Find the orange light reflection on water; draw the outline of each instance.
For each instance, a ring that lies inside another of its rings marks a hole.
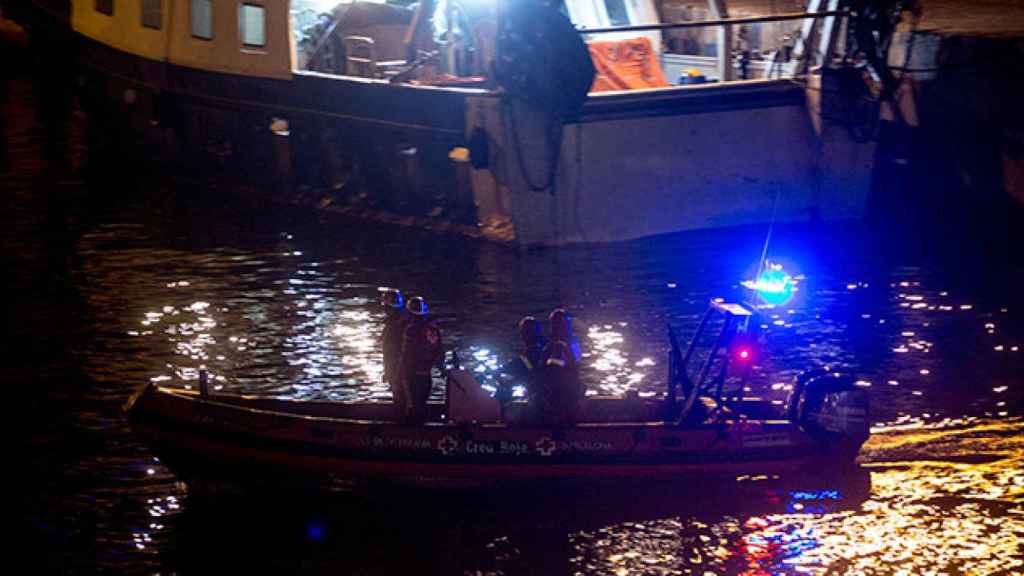
[[[1024,572],[1020,543],[1024,535],[1024,425],[1020,419],[948,429],[925,428],[881,434],[871,440],[864,450],[871,481],[870,494],[860,502],[835,502],[826,490],[823,498],[790,492],[783,511],[768,514],[726,516],[715,522],[703,521],[698,514],[618,524],[574,534],[574,569],[580,573],[623,574],[741,574],[745,576],[788,574],[1011,574]],[[915,460],[903,462],[897,458],[912,450]],[[921,454],[933,455],[937,460],[926,460]]]

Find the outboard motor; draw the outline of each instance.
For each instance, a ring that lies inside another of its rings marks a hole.
[[[836,449],[851,460],[855,457],[861,445],[869,437],[869,403],[867,391],[856,386],[851,378],[821,371],[816,371],[798,378],[788,402],[788,413],[790,418],[808,433],[818,438],[829,451]]]

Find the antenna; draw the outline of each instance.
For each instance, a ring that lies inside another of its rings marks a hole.
[[[772,213],[762,250],[757,270],[753,279],[754,285],[751,289],[755,297],[758,296],[756,285],[764,271],[765,267],[768,250],[770,243],[776,218],[778,205],[781,194],[781,186],[776,184],[776,192],[773,203]]]

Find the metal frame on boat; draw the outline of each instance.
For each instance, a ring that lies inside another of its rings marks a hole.
[[[148,385],[127,405],[133,428],[175,472],[185,478],[212,476],[248,480],[343,477],[397,480],[424,479],[489,483],[517,480],[576,479],[671,478],[713,474],[776,473],[849,465],[867,436],[867,393],[830,373],[799,382],[786,410],[764,400],[728,391],[725,384],[744,371],[730,371],[731,355],[743,352],[749,344],[751,310],[739,304],[712,303],[684,356],[678,346],[672,345],[668,393],[659,399],[592,397],[583,400],[577,424],[564,426],[529,426],[508,415],[507,420],[450,420],[446,404],[431,404],[426,424],[411,425],[395,422],[391,403],[323,402],[222,395]],[[674,395],[680,388],[686,396],[679,402]]]

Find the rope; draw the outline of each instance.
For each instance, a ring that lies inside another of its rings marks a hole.
[[[511,136],[519,168],[524,181],[531,191],[538,192],[548,190],[554,195],[554,187],[561,150],[562,136],[562,125],[561,120],[554,112],[549,112],[550,116],[546,128],[546,136],[547,142],[552,148],[550,156],[546,184],[538,186],[530,177],[530,173],[523,155],[522,146],[517,127],[514,105],[511,100],[504,100],[503,105],[503,121]]]

